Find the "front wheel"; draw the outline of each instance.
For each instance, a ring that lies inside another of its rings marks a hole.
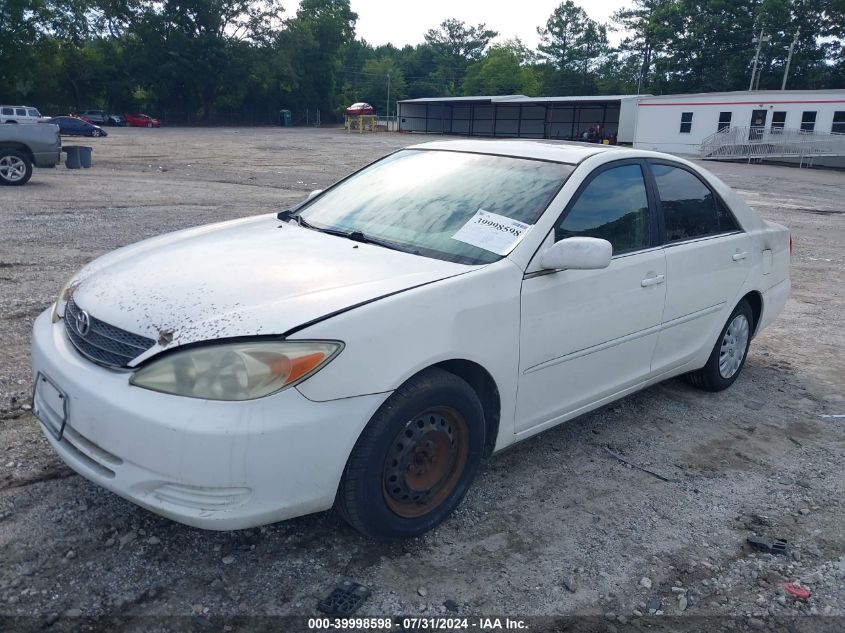
[[[754,320],[751,308],[747,301],[742,300],[736,307],[728,319],[713,349],[706,365],[701,369],[686,375],[688,382],[697,387],[707,391],[716,392],[728,388],[738,377],[745,363],[750,343]]]
[[[25,184],[30,180],[32,173],[32,164],[28,157],[22,153],[16,150],[0,148],[0,185],[20,186]]]
[[[476,474],[484,450],[485,429],[483,408],[474,390],[462,379],[441,369],[430,368],[400,387],[378,410],[360,436],[346,465],[337,494],[336,507],[343,518],[364,535],[383,540],[413,537],[433,529],[447,518],[460,503]]]
[[[153,126],[153,124],[149,122],[146,125],[147,128],[152,128]]]

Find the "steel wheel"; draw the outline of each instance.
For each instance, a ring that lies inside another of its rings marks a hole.
[[[17,155],[5,155],[0,158],[0,177],[10,183],[16,183],[22,181],[25,177],[28,171],[26,162]]]
[[[440,505],[453,491],[466,465],[469,442],[466,422],[458,412],[450,407],[437,407],[422,412],[409,420],[395,438],[385,461],[383,471],[383,494],[388,507],[395,513],[404,518],[413,518],[421,516]]]
[[[721,344],[719,355],[719,372],[723,379],[730,379],[738,370],[742,363],[747,347],[750,330],[749,322],[745,314],[738,314],[730,323],[724,334]]]
[[[448,518],[464,497],[476,473],[485,450],[486,427],[483,406],[473,387],[461,378],[438,367],[430,367],[420,372],[398,387],[373,415],[359,437],[350,455],[338,488],[335,506],[342,517],[360,532],[370,537],[385,541],[418,536],[434,528]]]

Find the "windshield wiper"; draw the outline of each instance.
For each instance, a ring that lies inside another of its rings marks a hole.
[[[393,250],[413,254],[421,254],[418,250],[402,246],[392,242],[378,239],[367,235],[359,230],[354,230],[350,232],[332,228],[318,227],[311,224],[298,214],[281,212],[278,217],[285,220],[294,219],[300,226],[320,232],[344,238],[361,243],[376,245]],[[282,214],[286,214],[283,219]]]

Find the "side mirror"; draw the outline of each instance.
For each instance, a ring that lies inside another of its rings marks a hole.
[[[611,261],[612,253],[612,246],[608,240],[590,237],[571,237],[558,241],[541,255],[540,264],[545,269],[559,270],[564,269],[576,269],[580,270],[601,269],[608,267]]]
[[[319,190],[315,190],[311,191],[306,199],[306,201],[308,201],[312,199],[324,191],[321,189],[317,189]]]

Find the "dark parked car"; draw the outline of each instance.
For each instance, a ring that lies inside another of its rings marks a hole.
[[[77,116],[90,123],[97,125],[101,125],[105,123],[106,119],[104,111],[88,109],[89,110],[82,110],[77,113]]]
[[[49,122],[58,125],[62,135],[71,136],[78,136],[101,137],[107,136],[107,132],[98,126],[87,122],[80,118],[69,116],[58,116],[51,118]]]

